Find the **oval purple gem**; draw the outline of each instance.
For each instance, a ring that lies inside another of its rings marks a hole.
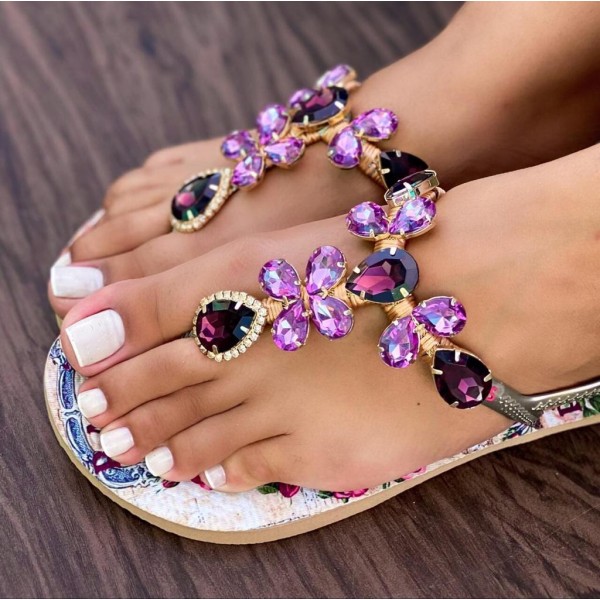
[[[355,133],[352,127],[346,127],[336,134],[330,142],[327,154],[331,162],[336,166],[345,169],[350,169],[355,167],[359,164],[362,153],[362,143]]]
[[[258,114],[256,122],[259,135],[259,142],[264,145],[281,137],[287,128],[289,120],[289,116],[286,107],[280,104],[272,104],[267,106]]]
[[[430,199],[425,197],[417,196],[406,201],[393,219],[390,225],[389,232],[395,235],[404,235],[408,237],[416,236],[429,228],[433,221],[436,214],[436,204]]]
[[[290,166],[296,162],[303,154],[305,147],[304,141],[298,138],[293,137],[289,137],[270,144],[264,147],[264,150],[267,156],[275,165]]]
[[[393,150],[388,152],[381,152],[379,160],[380,172],[388,189],[401,179],[418,172],[428,169],[427,163],[418,157],[409,153],[397,150]]]
[[[273,341],[279,348],[285,351],[295,351],[305,344],[308,334],[309,324],[309,320],[305,313],[304,307],[302,301],[296,301],[287,308],[282,310],[273,323],[272,332]]]
[[[350,292],[372,302],[387,304],[399,301],[412,293],[418,283],[419,273],[417,264],[413,257],[406,250],[393,248],[385,248],[371,254],[356,267],[348,279],[345,288]]]
[[[309,294],[319,294],[323,289],[328,290],[340,281],[345,271],[345,258],[342,252],[334,246],[321,246],[314,251],[308,261],[306,271],[306,289]]]
[[[348,79],[354,77],[354,70],[348,65],[344,64],[340,64],[327,71],[317,80],[316,85],[318,88],[342,84]]]
[[[398,120],[395,114],[390,110],[379,108],[375,108],[361,114],[353,120],[352,126],[357,134],[371,141],[384,140],[390,138],[397,129],[398,125]]]
[[[264,264],[259,275],[259,282],[263,290],[270,296],[276,299],[281,300],[286,299],[291,300],[299,298],[301,293],[300,283],[298,274],[292,265],[282,259],[273,259]]]
[[[247,156],[235,166],[232,176],[232,184],[241,188],[253,186],[262,178],[265,166],[263,157],[259,154],[251,154]]]
[[[315,325],[321,334],[331,339],[338,339],[350,333],[354,323],[353,314],[349,307],[341,300],[337,298],[329,296],[324,297],[316,296],[310,296],[310,305],[312,313],[312,319]]]
[[[347,229],[352,233],[358,236],[367,238],[377,236],[386,233],[388,228],[388,223],[386,214],[382,207],[375,203],[371,202],[363,202],[353,207],[349,212],[346,218]]]
[[[221,152],[227,159],[237,160],[244,157],[249,154],[255,152],[257,148],[256,142],[253,138],[249,131],[246,130],[232,131],[223,141],[221,145]]]
[[[188,221],[203,213],[215,195],[219,188],[221,178],[221,174],[217,172],[204,177],[197,177],[185,184],[177,193],[172,200],[171,208],[172,216],[181,221]]]
[[[430,333],[444,337],[448,337],[456,335],[461,332],[466,323],[466,313],[464,307],[459,301],[452,297],[442,296],[438,296],[426,300],[417,305],[411,314],[419,323],[423,324]]]
[[[314,95],[307,99],[297,103],[297,110],[292,118],[292,122],[303,125],[316,125],[327,121],[344,110],[348,100],[349,94],[344,88],[332,87],[328,87],[317,91]]]
[[[475,407],[483,402],[489,395],[492,385],[491,373],[484,363],[478,358],[466,352],[452,349],[438,349],[435,353],[433,363],[434,379],[438,392],[447,403],[457,408],[464,409]]]
[[[204,311],[199,313],[195,330],[199,341],[206,350],[221,353],[230,350],[248,335],[251,330],[255,314],[254,310],[242,304],[238,306],[234,300],[215,300],[207,304]]]
[[[379,349],[382,360],[389,366],[395,368],[403,368],[407,367],[414,362],[418,356],[420,344],[419,336],[416,330],[416,324],[412,318],[409,316],[394,321],[385,329],[380,338],[379,343]]]

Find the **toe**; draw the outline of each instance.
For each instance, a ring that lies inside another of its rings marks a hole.
[[[184,162],[200,165],[205,165],[205,169],[222,163],[223,159],[219,151],[220,143],[218,140],[206,140],[208,141],[186,143],[162,149],[151,154],[144,163],[144,167],[157,167],[176,164]]]

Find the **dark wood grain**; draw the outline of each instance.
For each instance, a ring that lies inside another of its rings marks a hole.
[[[280,99],[333,63],[346,60],[365,75],[421,45],[437,33],[459,6],[452,3],[242,3],[4,3],[0,8],[0,519],[0,592],[2,596],[91,597],[437,597],[594,597],[600,593],[597,557],[600,547],[598,429],[588,428],[484,458],[433,480],[363,515],[296,539],[254,547],[217,547],[180,539],[137,520],[100,495],[76,472],[56,442],[45,415],[41,381],[44,356],[57,331],[44,295],[47,273],[54,256],[72,231],[99,203],[104,187],[123,171],[139,164],[149,152],[162,146],[216,134],[250,121],[257,107],[269,100]]]

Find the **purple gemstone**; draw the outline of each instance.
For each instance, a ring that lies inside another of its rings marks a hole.
[[[272,104],[265,107],[258,115],[256,123],[259,135],[259,140],[262,145],[267,144],[282,137],[288,125],[289,119],[286,107],[280,104]]]
[[[409,316],[394,321],[385,329],[379,340],[379,349],[382,360],[389,366],[396,368],[403,368],[407,367],[415,361],[418,356],[420,342],[415,323],[412,318]]]
[[[288,166],[293,164],[303,155],[305,148],[305,144],[303,140],[293,137],[289,137],[270,144],[264,147],[264,150],[267,156],[275,165]]]
[[[264,264],[259,275],[259,282],[265,293],[274,298],[281,300],[286,299],[291,300],[299,298],[301,293],[299,277],[293,266],[283,259],[273,259]]]
[[[368,140],[375,141],[389,139],[397,129],[398,125],[398,120],[395,114],[390,110],[379,108],[375,108],[361,114],[352,122],[352,126],[356,133],[364,137]]]
[[[411,314],[419,323],[423,324],[430,333],[444,337],[448,337],[456,335],[461,332],[466,323],[466,313],[464,307],[459,301],[452,297],[442,296],[437,296],[424,301],[417,305]]]
[[[306,100],[296,102],[297,110],[292,118],[292,122],[302,125],[316,125],[324,123],[344,110],[348,100],[349,95],[346,89],[335,87],[320,89],[313,95]]]
[[[436,214],[436,206],[434,202],[428,198],[418,196],[405,202],[392,221],[390,225],[389,232],[395,235],[404,235],[408,237],[414,236],[422,232],[430,227]]]
[[[331,339],[337,339],[345,336],[351,331],[354,321],[352,312],[346,304],[341,300],[335,297],[327,296],[323,298],[319,296],[310,296],[310,303],[313,322],[321,334]]]
[[[285,351],[294,351],[304,345],[308,336],[309,320],[305,313],[304,307],[301,301],[296,301],[278,315],[273,324],[272,333],[274,343],[281,349]]]
[[[234,131],[227,136],[223,141],[221,147],[222,154],[228,159],[237,160],[244,157],[249,154],[255,152],[257,148],[256,142],[248,130],[241,130],[239,131]]]
[[[327,154],[332,163],[336,166],[345,169],[355,168],[359,163],[362,152],[362,143],[351,127],[346,127],[336,134],[330,142]]]
[[[250,154],[237,164],[234,168],[231,181],[233,185],[241,188],[253,186],[262,178],[265,166],[263,157],[259,154]]]
[[[290,108],[297,109],[301,108],[303,103],[307,102],[309,100],[318,93],[317,90],[310,88],[302,88],[295,91],[289,99],[288,101],[288,105]]]
[[[329,290],[341,279],[345,271],[345,258],[341,251],[333,246],[321,246],[314,251],[309,259],[306,270],[306,289],[309,294],[318,294],[324,289]]]
[[[386,248],[375,252],[369,256],[358,265],[347,280],[346,289],[350,292],[372,302],[387,304],[401,300],[412,292],[418,283],[419,272],[417,264],[413,257],[404,249]]]
[[[209,351],[224,353],[231,349],[244,338],[252,328],[252,324],[255,317],[255,312],[245,305],[238,305],[234,300],[215,300],[207,304],[204,311],[199,313],[196,325],[196,334],[203,347]]]
[[[349,66],[344,64],[340,64],[327,71],[320,77],[316,83],[316,87],[320,88],[343,84],[347,79],[354,75],[354,70]]]
[[[434,378],[438,392],[446,402],[452,406],[462,409],[471,408],[480,404],[488,397],[492,386],[492,380],[490,371],[480,359],[463,351],[451,349],[438,349],[435,353],[433,364]]]
[[[385,212],[382,207],[375,203],[371,202],[364,202],[353,207],[349,212],[346,218],[347,229],[352,233],[361,237],[374,237],[386,233],[388,228],[388,223]]]
[[[427,163],[418,157],[408,153],[397,150],[393,150],[388,152],[381,152],[380,157],[380,171],[387,188],[392,187],[397,181],[415,173],[428,169]]]
[[[218,190],[221,180],[221,174],[217,172],[203,177],[196,177],[184,185],[177,193],[174,197],[171,204],[171,210],[173,217],[181,221],[187,221],[191,220],[197,216],[203,214]]]

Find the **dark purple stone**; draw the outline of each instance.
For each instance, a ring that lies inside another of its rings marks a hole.
[[[172,200],[171,208],[172,216],[181,221],[189,221],[204,212],[218,190],[221,179],[221,173],[215,173],[204,177],[198,177],[187,183],[179,190]]]
[[[297,104],[298,109],[292,118],[292,122],[302,125],[313,125],[322,123],[327,121],[338,114],[345,108],[349,95],[346,89],[335,87],[330,87],[319,90],[316,94],[304,101],[299,101]]]
[[[399,193],[404,193],[406,189],[405,185],[409,185],[415,187],[429,179],[431,172],[425,171],[420,171],[411,174],[401,179],[391,186],[386,193],[386,196],[393,196]]]
[[[438,392],[449,405],[462,409],[472,408],[482,403],[489,395],[492,385],[491,373],[484,363],[476,357],[466,352],[452,349],[439,349],[435,352],[433,364],[435,384]]]
[[[418,282],[419,273],[417,264],[413,257],[406,250],[393,248],[386,248],[375,252],[369,256],[357,266],[348,279],[345,288],[350,292],[372,302],[387,304],[401,300],[414,290]]]
[[[196,325],[196,334],[203,347],[210,351],[222,353],[232,349],[237,344],[251,331],[253,321],[256,313],[250,308],[243,304],[236,307],[236,302],[232,300],[214,300],[206,306],[205,311],[199,313]]]
[[[380,153],[380,170],[387,188],[391,187],[401,179],[418,172],[428,169],[427,163],[417,156],[397,150]]]

